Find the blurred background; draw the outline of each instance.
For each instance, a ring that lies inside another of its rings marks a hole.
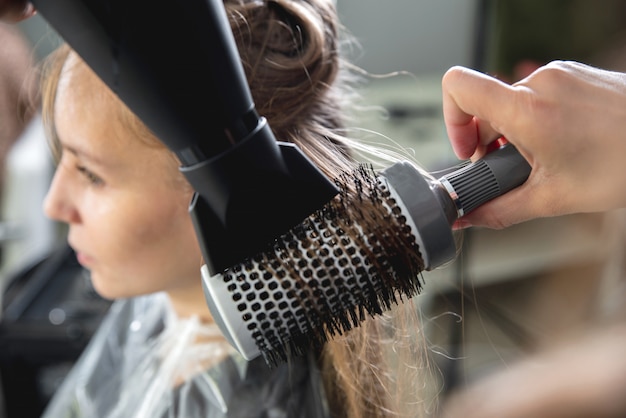
[[[626,1],[532,0],[336,0],[343,23],[360,43],[348,50],[351,60],[374,76],[361,88],[365,106],[359,111],[357,135],[364,141],[393,145],[433,173],[458,164],[448,144],[441,112],[441,76],[452,65],[464,65],[489,73],[511,82],[522,78],[538,66],[554,59],[577,60],[610,69],[626,71]],[[623,309],[623,213],[577,215],[529,222],[501,231],[474,229],[463,232],[461,250],[456,261],[434,272],[424,273],[425,290],[418,300],[432,359],[439,371],[434,378],[432,390],[443,393],[469,384],[537,351],[568,334],[618,315]],[[0,417],[37,417],[93,333],[110,304],[93,293],[87,273],[77,264],[65,242],[65,229],[43,218],[41,206],[55,165],[48,151],[39,113],[20,113],[18,128],[0,139],[0,241],[0,279],[2,308],[0,320]],[[32,59],[32,67],[11,83],[24,86],[30,76],[36,77],[36,66],[61,41],[39,16],[17,25],[20,39],[8,34],[1,45],[16,45],[16,53]],[[0,68],[9,68],[16,55],[9,55]],[[15,112],[4,112],[0,121],[15,117]],[[15,109],[21,99],[14,96],[10,109]]]

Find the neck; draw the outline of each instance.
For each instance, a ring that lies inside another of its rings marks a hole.
[[[191,286],[185,286],[167,291],[172,307],[179,318],[198,317],[203,324],[210,324],[214,322],[206,303],[201,282],[197,279],[197,285]],[[197,362],[196,367],[186,370],[180,370],[180,374],[176,378],[177,384],[187,381],[196,373],[200,370],[208,369],[221,361],[234,351],[222,334],[198,332],[195,336],[193,344],[205,345],[201,354],[195,361]]]
[[[171,289],[167,292],[175,312],[181,318],[196,316],[204,323],[212,323],[213,321],[211,314],[207,306],[205,298],[200,280],[197,280],[196,284],[191,286],[187,286]]]

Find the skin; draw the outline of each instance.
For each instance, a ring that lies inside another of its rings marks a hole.
[[[626,416],[626,402],[623,389],[626,384],[626,363],[623,353],[626,342],[626,325],[605,326],[589,334],[565,341],[553,348],[518,363],[511,364],[503,371],[484,378],[451,396],[440,411],[439,418],[516,418],[539,417],[562,418],[618,418]]]
[[[202,258],[188,210],[192,191],[178,172],[176,161],[164,147],[150,144],[133,137],[120,125],[112,107],[121,105],[94,74],[83,65],[76,66],[76,57],[71,55],[63,69],[56,98],[55,122],[62,149],[62,155],[44,204],[44,212],[51,218],[69,224],[68,242],[76,252],[79,262],[90,271],[95,290],[106,298],[124,298],[161,291],[166,291],[179,315],[195,314],[205,318],[210,318],[202,292],[200,270]]]
[[[532,166],[532,173],[525,184],[476,210],[458,222],[457,227],[478,226],[502,228],[531,219],[573,213],[606,211],[626,206],[626,165],[624,161],[626,146],[623,136],[626,131],[626,74],[607,71],[572,62],[554,62],[542,67],[515,84],[509,85],[486,75],[461,67],[451,68],[442,79],[444,119],[453,148],[459,158],[478,158],[484,154],[486,146],[492,141],[502,135],[515,145]]]

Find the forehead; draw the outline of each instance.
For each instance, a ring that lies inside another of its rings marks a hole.
[[[173,156],[126,107],[123,103],[95,74],[91,69],[74,54],[70,54],[63,65],[57,86],[56,97],[54,101],[54,122],[56,133],[61,149],[80,150],[82,155],[96,156],[103,165],[114,166],[120,169],[126,166],[132,167],[133,171],[141,170],[145,173],[149,172],[144,166],[156,167],[178,181],[179,176],[178,163]]]
[[[115,169],[115,172],[131,180],[130,174],[138,167],[144,167],[144,157],[148,152],[148,146],[136,138],[133,132],[126,127],[119,115],[122,103],[91,70],[91,69],[73,54],[66,59],[59,76],[53,110],[56,145],[59,156],[68,152],[80,158],[83,163],[96,164],[92,169],[99,168]]]
[[[97,106],[103,110],[108,109],[112,112],[116,106],[122,106],[121,102],[96,75],[74,52],[70,52],[62,66],[58,82],[55,103],[55,107],[59,105],[66,105],[70,103],[75,103],[81,106]]]
[[[53,109],[61,106],[70,107],[70,109],[76,111],[80,110],[84,113],[91,112],[98,115],[99,119],[106,119],[109,130],[116,130],[117,136],[129,136],[151,147],[166,148],[128,107],[108,87],[75,52],[71,51],[62,65],[56,88]],[[72,105],[81,109],[72,109]],[[55,117],[59,112],[55,109]]]

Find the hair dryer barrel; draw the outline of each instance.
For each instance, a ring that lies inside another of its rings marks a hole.
[[[241,140],[256,128],[258,118],[254,113],[254,106],[221,0],[186,1],[178,2],[155,0],[33,0],[38,11],[135,114],[171,149],[178,154],[185,166],[216,155],[232,146],[232,142]]]

